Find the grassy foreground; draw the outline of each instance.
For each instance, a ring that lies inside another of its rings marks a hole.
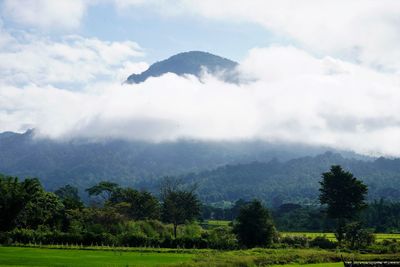
[[[167,266],[173,264],[177,264],[189,261],[194,257],[194,254],[184,253],[175,253],[139,252],[125,252],[94,250],[60,249],[37,248],[17,247],[0,247],[0,266],[105,266],[141,266],[145,267],[158,266]]]
[[[307,266],[312,267],[335,267],[342,266],[341,259],[341,254],[345,259],[364,260],[400,260],[400,254],[354,254],[316,249],[259,249],[228,251],[223,252],[211,250],[183,250],[161,249],[148,249],[132,248],[123,252],[113,249],[94,248],[78,249],[33,248],[25,247],[0,247],[0,266],[76,266],[80,267],[89,266],[111,266],[115,267],[124,266],[168,266],[191,267],[223,267],[234,266],[239,267],[273,266],[275,267],[285,265],[289,267]]]
[[[187,262],[179,266],[199,266],[203,267],[210,266],[221,267],[236,266],[247,267],[264,266],[269,266],[282,265],[293,266],[313,264],[321,264],[319,265],[309,265],[318,267],[323,266],[340,266],[341,262],[341,256],[343,256],[345,260],[350,260],[352,259],[361,261],[388,260],[400,260],[400,253],[396,254],[357,254],[335,251],[331,251],[319,249],[256,249],[221,252],[212,252],[206,253],[198,257],[193,258],[194,263]],[[330,265],[330,263],[340,263],[338,264],[334,264]]]

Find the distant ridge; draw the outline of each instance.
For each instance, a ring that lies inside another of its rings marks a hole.
[[[237,82],[237,78],[234,72],[235,69],[238,65],[238,63],[233,61],[207,52],[197,51],[190,51],[177,54],[165,60],[154,63],[145,71],[139,74],[133,74],[128,77],[126,83],[142,83],[150,77],[158,77],[168,73],[174,73],[178,75],[190,74],[200,78],[201,72],[205,69],[212,74],[218,74],[224,81],[231,82]]]

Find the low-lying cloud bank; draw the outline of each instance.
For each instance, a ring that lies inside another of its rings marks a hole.
[[[116,81],[93,83],[80,91],[66,90],[51,86],[28,84],[21,86],[3,80],[0,89],[0,131],[23,131],[29,128],[35,128],[39,137],[47,137],[62,140],[77,138],[99,139],[110,138],[135,139],[158,142],[176,140],[182,138],[205,140],[238,140],[259,139],[270,141],[298,142],[315,145],[325,145],[342,149],[347,149],[366,154],[400,156],[400,79],[397,74],[379,71],[329,57],[318,58],[290,45],[252,49],[239,68],[240,75],[255,81],[239,85],[224,83],[216,77],[205,75],[201,81],[192,76],[182,77],[171,74],[149,79],[145,83],[129,85]]]

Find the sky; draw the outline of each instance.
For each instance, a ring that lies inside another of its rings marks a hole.
[[[96,140],[110,138],[159,142],[185,139],[238,141],[256,139],[272,142],[288,142],[327,146],[369,155],[400,156],[400,26],[400,0],[305,0],[301,1],[291,0],[272,1],[268,0],[65,0],[0,0],[0,131],[22,132],[34,128],[38,138],[43,137],[61,140],[84,138]],[[207,51],[239,62],[238,74],[250,81],[239,85],[227,83],[206,72],[201,80],[193,76],[180,77],[170,73],[133,85],[123,84],[126,77],[133,73],[139,73],[156,61],[165,59],[177,53],[192,50]]]

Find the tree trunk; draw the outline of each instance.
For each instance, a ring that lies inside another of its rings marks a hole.
[[[177,224],[175,223],[173,224],[174,230],[174,237],[176,240],[177,232]]]
[[[338,242],[340,246],[344,238],[344,234],[345,228],[346,223],[345,220],[340,218],[339,220],[338,218],[336,229],[336,237],[338,241]]]

